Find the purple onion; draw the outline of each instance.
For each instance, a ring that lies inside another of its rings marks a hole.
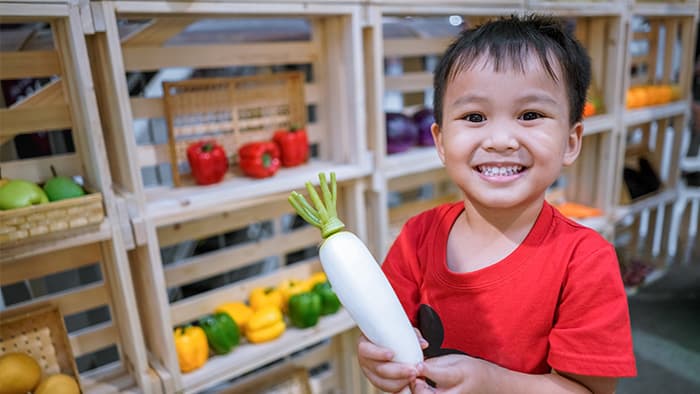
[[[418,140],[418,144],[422,146],[433,146],[434,142],[433,137],[431,131],[431,125],[435,122],[434,113],[432,109],[427,107],[423,107],[423,108],[413,114],[413,119],[418,128],[419,135]]]
[[[419,132],[417,127],[412,118],[400,113],[386,113],[387,154],[403,152],[418,144],[418,136]]]

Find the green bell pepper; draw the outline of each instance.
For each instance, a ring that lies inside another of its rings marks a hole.
[[[229,352],[240,342],[240,332],[238,326],[228,313],[220,312],[212,315],[207,315],[199,320],[199,325],[205,332],[210,348],[217,354],[224,354]]]
[[[293,325],[300,328],[305,328],[315,326],[318,322],[321,312],[321,296],[311,291],[299,293],[291,296],[288,303],[288,314]]]
[[[333,291],[329,282],[326,281],[321,283],[316,284],[313,288],[313,292],[317,293],[321,299],[321,315],[323,316],[335,313],[338,311],[341,305],[340,301],[336,293]]]

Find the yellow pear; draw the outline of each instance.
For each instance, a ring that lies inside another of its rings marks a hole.
[[[79,386],[75,378],[64,374],[53,374],[42,381],[34,392],[34,394],[80,394]]]
[[[41,368],[34,358],[22,352],[11,352],[0,356],[0,394],[24,394],[34,389],[37,385],[41,377]]]

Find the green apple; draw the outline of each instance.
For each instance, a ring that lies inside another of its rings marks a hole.
[[[19,208],[34,205],[46,203],[49,201],[45,192],[37,185],[29,181],[20,179],[12,179],[0,187],[0,210],[5,210]]]
[[[72,178],[64,176],[56,176],[46,181],[43,188],[50,201],[55,201],[83,196],[85,193],[82,187],[73,180]]]

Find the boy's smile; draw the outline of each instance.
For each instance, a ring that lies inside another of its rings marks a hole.
[[[444,97],[443,123],[441,128],[434,127],[433,132],[439,154],[451,176],[473,204],[495,208],[520,208],[541,203],[546,189],[558,178],[562,166],[571,164],[579,153],[582,128],[581,124],[570,125],[567,93],[561,72],[555,62],[557,81],[553,79],[534,55],[524,60],[522,70],[513,65],[504,65],[498,73],[486,57],[478,61],[469,69],[461,70],[448,82]]]

